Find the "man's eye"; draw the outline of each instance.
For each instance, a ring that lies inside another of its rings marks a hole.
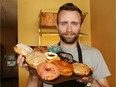
[[[63,25],[66,25],[68,23],[65,22],[63,22],[59,24]]]
[[[80,23],[78,22],[72,22],[73,25],[78,25]]]

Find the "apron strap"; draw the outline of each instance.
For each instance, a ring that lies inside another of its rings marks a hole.
[[[77,43],[77,49],[79,61],[81,63],[83,63],[82,55],[82,51],[80,46],[78,42]]]

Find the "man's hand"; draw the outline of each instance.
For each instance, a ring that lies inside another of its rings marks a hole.
[[[82,79],[76,80],[81,83],[85,83],[85,84],[89,82],[93,81],[93,77],[91,76],[87,76],[89,77],[83,77]]]
[[[29,70],[29,68],[27,64],[26,62],[25,64],[25,57],[23,55],[19,55],[17,61],[17,62],[20,68],[21,67],[22,67],[26,69],[27,70]]]
[[[28,65],[25,61],[25,57],[23,55],[19,55],[17,61],[17,62],[19,66],[20,67],[24,68],[28,71],[29,71],[30,74],[35,75],[36,75],[36,73],[34,69],[29,66]]]
[[[85,83],[85,84],[89,82],[92,82],[93,81],[93,77],[90,75],[87,76],[82,78],[78,80],[77,81],[81,83]],[[94,68],[91,68],[91,71],[94,72]]]

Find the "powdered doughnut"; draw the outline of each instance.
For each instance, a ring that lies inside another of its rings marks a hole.
[[[51,63],[44,62],[44,63],[39,64],[37,68],[37,72],[40,77],[44,80],[46,80],[50,81],[55,79],[60,76],[60,72],[59,68],[55,65]]]
[[[59,67],[60,71],[61,71],[61,75],[64,76],[71,76],[73,73],[73,66],[67,62],[62,60],[54,60],[52,63]]]

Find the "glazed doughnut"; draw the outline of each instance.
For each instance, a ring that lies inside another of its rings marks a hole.
[[[51,63],[43,62],[44,63],[40,63],[37,68],[37,72],[40,77],[44,80],[50,81],[55,79],[60,76],[60,72],[59,68],[55,65]]]
[[[48,50],[46,46],[36,46],[35,48],[34,46],[34,51],[37,51],[43,53],[48,52]]]
[[[76,62],[72,64],[74,69],[74,73],[78,75],[83,75],[81,76],[85,75],[88,75],[90,72],[90,67],[89,69],[88,65],[81,63]]]
[[[26,55],[29,53],[33,52],[33,49],[30,47],[24,44],[20,43],[21,44],[17,44],[17,45],[13,47],[14,51],[18,54],[21,54],[25,56]]]
[[[71,76],[73,73],[73,66],[67,62],[62,60],[55,60],[53,61],[52,62],[52,63],[59,67],[60,71],[62,76]]]

